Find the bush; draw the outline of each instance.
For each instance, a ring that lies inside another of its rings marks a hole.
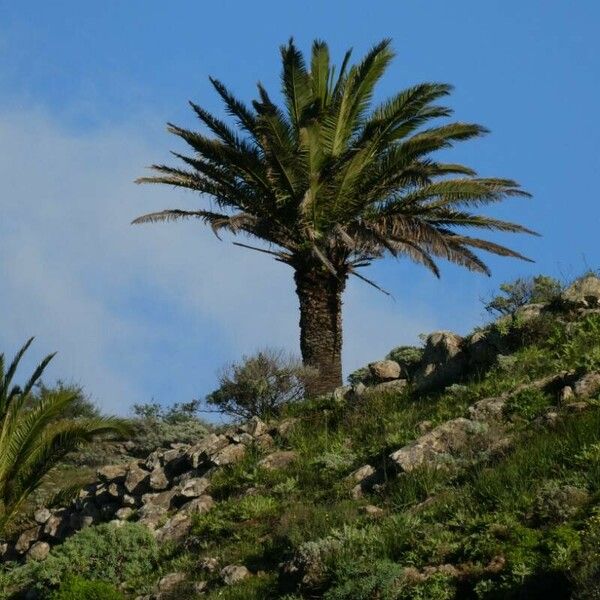
[[[133,412],[136,417],[136,454],[144,456],[155,449],[168,447],[173,443],[195,443],[210,431],[211,426],[197,416],[200,405],[198,400],[187,403],[176,403],[167,409],[156,403],[136,404],[132,407]]]
[[[59,590],[52,595],[52,600],[125,600],[125,597],[112,585],[104,582],[89,580],[79,577],[73,577],[66,580]]]
[[[311,370],[303,366],[298,359],[279,350],[265,349],[252,356],[244,356],[240,363],[234,363],[224,368],[219,377],[219,388],[207,396],[207,402],[225,414],[244,419],[248,419],[255,416],[265,419],[278,415],[284,406],[301,399],[304,395],[307,379],[314,376]]]
[[[559,281],[551,277],[541,275],[531,278],[519,278],[510,283],[504,283],[500,285],[500,289],[503,295],[496,296],[484,303],[485,309],[492,314],[511,315],[520,307],[532,303],[552,303],[558,298],[562,290],[562,286]]]
[[[145,527],[132,523],[127,523],[120,527],[105,524],[85,529],[76,534],[54,549],[44,562],[27,564],[25,568],[29,570],[30,578],[38,589],[51,589],[61,585],[66,585],[69,578],[80,577],[89,580],[100,580],[117,585],[123,583],[140,582],[148,579],[157,569],[158,549],[155,539]]]

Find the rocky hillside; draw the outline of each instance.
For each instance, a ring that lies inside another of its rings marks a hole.
[[[421,348],[396,348],[385,358],[351,375],[351,383],[328,396],[288,406],[280,420],[268,424],[256,418],[242,425],[212,432],[192,443],[175,443],[142,459],[100,467],[96,479],[63,508],[36,510],[35,524],[1,545],[0,598],[215,598],[264,599],[268,598],[387,599],[600,598],[600,279],[590,275],[578,281],[552,301],[521,306],[511,314],[463,338],[451,332],[434,332]],[[84,596],[86,585],[97,590]]]

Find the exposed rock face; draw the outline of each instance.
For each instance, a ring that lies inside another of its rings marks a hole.
[[[600,391],[600,373],[596,372],[592,372],[585,375],[575,382],[573,389],[574,394],[579,398],[589,398],[597,395]]]
[[[400,378],[401,374],[401,370],[400,366],[397,362],[388,359],[371,363],[369,364],[369,368],[372,378],[377,382],[384,382]]]
[[[589,275],[578,280],[563,292],[562,299],[566,304],[579,308],[600,308],[600,278],[594,275]]]

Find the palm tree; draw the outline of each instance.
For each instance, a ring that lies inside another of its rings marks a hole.
[[[513,196],[528,196],[513,179],[478,177],[470,167],[437,161],[431,153],[451,147],[454,142],[482,136],[487,130],[476,124],[456,122],[426,126],[433,120],[449,116],[452,110],[435,102],[451,93],[451,85],[425,82],[402,91],[376,107],[370,107],[374,89],[393,57],[389,39],[378,44],[357,64],[349,68],[350,51],[346,53],[338,73],[330,63],[328,47],[323,41],[314,41],[309,67],[292,40],[281,48],[283,108],[274,103],[261,83],[251,109],[235,97],[219,80],[210,80],[238,128],[233,128],[194,103],[190,105],[211,136],[168,124],[168,130],[183,139],[194,150],[192,157],[174,153],[186,166],[182,168],[154,164],[155,175],[141,178],[136,182],[167,184],[196,191],[212,200],[212,205],[198,210],[166,210],[138,217],[134,223],[197,218],[210,225],[217,236],[221,230],[246,234],[267,243],[261,248],[238,244],[268,253],[293,268],[300,309],[300,343],[304,364],[318,369],[320,374],[309,391],[313,394],[327,392],[341,384],[341,297],[350,274],[378,287],[358,271],[383,255],[405,256],[440,276],[435,258],[442,258],[472,270],[489,274],[489,269],[472,249],[523,259],[522,255],[503,246],[465,234],[466,228],[534,233],[519,225],[473,213],[472,209]]]
[[[38,366],[23,388],[11,384],[20,361],[32,342],[32,337],[19,351],[6,370],[4,356],[0,353],[0,536],[10,520],[19,510],[32,492],[36,490],[53,467],[70,452],[100,436],[128,433],[129,427],[122,421],[109,417],[101,417],[81,419],[61,419],[61,415],[77,399],[77,395],[61,387],[54,393],[47,393],[42,400],[32,402],[31,393],[54,354],[47,356]]]

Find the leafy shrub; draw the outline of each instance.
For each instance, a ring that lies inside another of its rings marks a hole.
[[[492,314],[511,315],[520,307],[531,303],[550,303],[556,300],[562,291],[562,286],[559,281],[551,277],[541,275],[531,278],[519,278],[512,282],[508,283],[504,283],[500,285],[501,295],[496,296],[484,303],[485,309]]]
[[[386,359],[392,360],[396,362],[400,365],[404,372],[411,376],[417,369],[423,357],[423,348],[412,346],[400,346],[393,349],[387,354]]]
[[[108,583],[98,581],[88,580],[81,577],[73,577],[66,580],[57,592],[52,595],[51,600],[124,600],[125,598],[115,587]]]
[[[518,417],[528,421],[540,415],[550,405],[550,401],[547,395],[543,391],[535,389],[524,390],[513,395],[507,400],[504,409],[506,415],[512,417]]]
[[[136,434],[135,441],[136,445],[135,453],[144,456],[157,448],[168,447],[173,443],[194,443],[203,437],[211,430],[211,426],[197,416],[200,406],[200,402],[195,400],[188,403],[176,403],[170,407],[165,408],[156,403],[137,404],[132,407],[133,412],[136,417]]]
[[[118,528],[108,523],[84,529],[68,539],[61,545],[53,549],[45,561],[38,563],[30,563],[26,565],[30,578],[38,589],[42,590],[55,587],[65,583],[71,577],[81,577],[87,580],[100,580],[114,584],[144,581],[155,572],[158,558],[158,548],[155,539],[145,527],[132,523],[127,523]]]
[[[581,507],[587,503],[589,496],[586,490],[570,485],[564,485],[557,481],[548,481],[543,484],[539,490],[534,500],[533,511],[534,518],[542,523],[559,523],[564,521],[575,515]]]
[[[207,396],[207,402],[225,414],[244,419],[248,419],[255,416],[265,419],[278,415],[284,406],[301,399],[304,395],[306,382],[315,375],[311,369],[304,367],[298,359],[279,350],[265,349],[252,356],[244,356],[241,362],[231,364],[224,368],[219,377],[219,388]]]

